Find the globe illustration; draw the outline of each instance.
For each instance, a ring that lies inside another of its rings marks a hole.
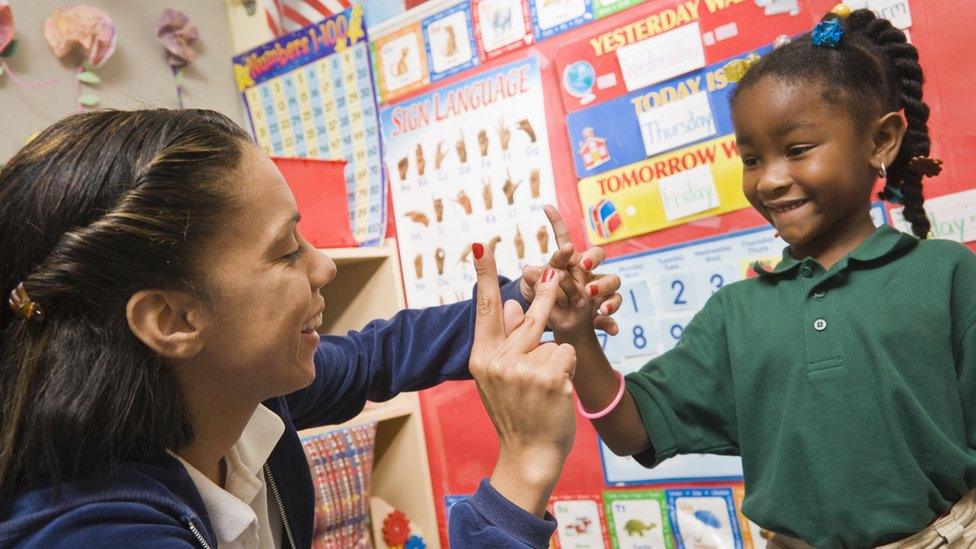
[[[567,66],[564,71],[563,84],[568,93],[575,97],[583,97],[589,95],[595,81],[595,71],[592,65],[585,61],[578,61]]]

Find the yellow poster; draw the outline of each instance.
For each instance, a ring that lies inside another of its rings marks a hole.
[[[578,191],[586,222],[588,238],[593,245],[617,241],[712,216],[742,209],[750,206],[742,191],[742,165],[736,149],[734,135],[728,135],[647,159],[579,181]]]

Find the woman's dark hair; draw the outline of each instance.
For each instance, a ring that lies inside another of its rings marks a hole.
[[[206,299],[205,282],[195,268],[206,244],[235,207],[231,198],[232,176],[239,165],[249,136],[226,116],[207,110],[145,110],[137,111],[99,111],[73,115],[47,128],[15,155],[0,173],[0,287],[4,300],[20,282],[44,313],[43,321],[21,319],[4,302],[0,312],[0,500],[30,487],[59,483],[78,476],[98,477],[124,461],[143,459],[167,449],[177,449],[192,441],[193,434],[182,393],[171,367],[135,337],[128,326],[125,308],[129,298],[140,289],[178,289]]]
[[[891,201],[900,192],[906,220],[911,223],[913,232],[922,239],[928,236],[930,225],[923,206],[922,176],[909,169],[909,161],[916,156],[928,156],[930,152],[930,139],[927,126],[929,108],[922,100],[923,73],[918,61],[918,50],[907,42],[905,34],[885,19],[876,17],[870,10],[862,9],[841,20],[844,34],[838,47],[814,46],[809,33],[769,53],[747,71],[731,95],[731,103],[745,90],[768,75],[798,82],[819,84],[823,88],[825,100],[840,105],[849,112],[856,126],[862,128],[869,120],[888,112],[903,110],[907,123],[907,130],[895,161],[887,169],[886,187],[879,197]],[[836,15],[828,12],[823,21],[837,19]]]

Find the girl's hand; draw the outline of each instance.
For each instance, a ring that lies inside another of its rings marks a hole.
[[[535,299],[525,315],[514,300],[502,305],[494,259],[489,250],[475,248],[475,265],[477,273],[477,303],[474,338],[469,367],[499,438],[500,454],[490,481],[496,490],[517,505],[539,516],[543,516],[548,499],[559,477],[565,459],[572,447],[576,430],[572,380],[576,364],[576,354],[572,346],[549,343],[539,345],[539,341],[556,299],[561,273],[548,268],[534,289]]]
[[[566,226],[555,207],[547,204],[544,209],[553,228],[558,248],[549,261],[548,267],[566,272],[570,275],[562,279],[558,296],[549,318],[549,325],[558,341],[572,341],[578,334],[591,333],[595,329],[603,330],[612,336],[618,333],[617,323],[610,316],[619,309],[623,298],[618,292],[621,282],[618,276],[593,274],[593,270],[605,260],[606,256],[601,247],[593,247],[580,254],[575,252]],[[523,269],[520,289],[524,298],[531,302],[534,297],[533,289],[547,266],[536,267],[532,266]]]

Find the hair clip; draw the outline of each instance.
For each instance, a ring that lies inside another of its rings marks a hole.
[[[827,46],[825,47],[836,48],[839,44],[844,32],[842,25],[838,19],[832,19],[819,22],[812,32],[811,40],[814,45],[820,47]]]
[[[724,73],[728,82],[739,82],[745,75],[748,69],[760,60],[760,56],[753,52],[748,55],[744,58],[733,60],[724,66]]]
[[[910,159],[908,165],[912,171],[924,177],[933,177],[939,175],[942,170],[943,161],[939,159],[934,159],[927,156],[915,156]]]
[[[11,291],[8,304],[17,316],[25,320],[43,321],[44,312],[38,304],[31,300],[28,295],[23,283],[21,281],[15,289]]]
[[[843,20],[847,19],[851,15],[852,11],[850,7],[846,4],[842,2],[836,5],[830,12],[835,15],[839,18]]]

